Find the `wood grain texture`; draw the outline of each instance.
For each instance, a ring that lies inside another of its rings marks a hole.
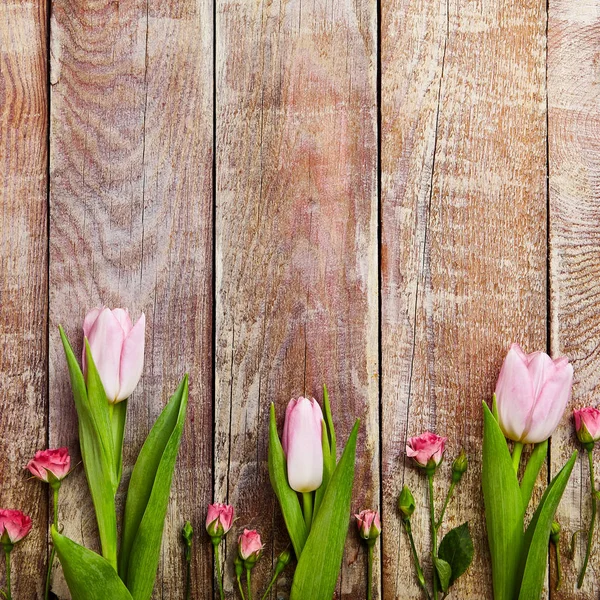
[[[0,421],[0,507],[21,510],[32,517],[34,528],[27,539],[13,551],[13,595],[16,599],[41,597],[43,583],[39,574],[44,570],[47,554],[47,489],[39,482],[30,480],[22,469],[36,451],[46,445],[47,387],[47,155],[48,108],[47,95],[46,3],[41,1],[24,3],[8,1],[0,4],[0,396],[2,404]]]
[[[600,263],[600,2],[592,0],[574,5],[564,0],[554,0],[550,3],[548,35],[548,73],[549,131],[551,342],[553,353],[567,356],[572,361],[575,372],[573,399],[561,426],[552,438],[551,463],[553,473],[557,472],[577,446],[570,409],[600,405],[600,314],[598,310]],[[567,553],[572,534],[579,529],[588,529],[591,512],[589,475],[586,453],[582,451],[558,511],[558,519],[563,528],[563,553]],[[564,583],[559,593],[551,595],[557,599],[580,599],[597,597],[600,589],[600,547],[596,530],[593,552],[583,588],[576,590],[577,576],[585,554],[586,534],[580,534],[574,561],[564,560]]]
[[[345,442],[356,416],[361,419],[353,511],[379,504],[377,232],[376,37],[376,4],[371,0],[303,3],[299,0],[246,2],[228,0],[217,3],[217,79],[216,352],[215,498],[235,504],[239,519],[235,530],[246,526],[260,529],[272,560],[289,543],[268,478],[267,459],[268,407],[274,401],[281,422],[288,399],[304,394],[320,399],[322,383],[329,385],[339,442]],[[336,597],[354,599],[365,596],[366,558],[352,526]],[[272,562],[266,558],[253,571],[257,591],[265,588]],[[226,584],[232,598],[232,566],[236,532],[229,537]],[[288,573],[279,581],[280,592],[288,589],[292,577]]]
[[[469,519],[476,550],[475,562],[450,595],[455,598],[490,599],[491,581],[480,486],[482,418],[481,401],[491,397],[503,357],[511,341],[518,341],[528,350],[545,349],[546,299],[545,3],[538,0],[481,2],[458,0],[443,2],[388,0],[382,2],[381,25],[382,65],[381,131],[382,189],[382,441],[385,534],[383,573],[383,598],[420,598],[396,507],[396,498],[405,482],[413,490],[419,506],[414,518],[421,554],[429,572],[426,479],[404,458],[405,439],[428,429],[448,437],[448,459],[438,476],[438,508],[447,489],[451,461],[463,446],[470,457],[470,466],[449,509],[446,530]]]
[[[212,7],[207,0],[161,2],[60,0],[53,4],[51,52],[52,112],[51,117],[50,444],[67,444],[73,452],[79,452],[73,404],[57,326],[61,322],[78,351],[81,347],[80,326],[86,310],[101,303],[128,307],[134,319],[143,310],[147,315],[146,362],[141,382],[130,401],[125,450],[125,483],[147,432],[185,371],[190,373],[190,407],[167,517],[162,558],[154,598],[181,599],[184,589],[184,570],[180,531],[186,519],[191,519],[197,531],[202,531],[204,508],[212,496],[212,82]],[[97,547],[95,519],[81,468],[66,487],[60,508],[66,534],[90,547]],[[194,565],[195,597],[199,597],[212,571],[208,552],[197,552]],[[63,581],[56,584],[61,599],[69,596]]]

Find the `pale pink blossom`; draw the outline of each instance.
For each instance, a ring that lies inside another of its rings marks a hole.
[[[426,468],[432,468],[436,467],[441,463],[445,449],[446,437],[442,437],[430,432],[426,432],[418,436],[407,439],[406,452],[407,456],[411,457],[421,467]]]
[[[66,477],[70,469],[70,457],[68,448],[64,447],[62,448],[45,450],[36,452],[35,456],[26,466],[33,476],[42,481],[52,483],[60,481]]]

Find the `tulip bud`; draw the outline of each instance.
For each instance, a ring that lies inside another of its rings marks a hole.
[[[244,529],[243,533],[238,537],[238,551],[239,557],[243,560],[245,569],[252,569],[262,555],[264,548],[264,546],[261,541],[260,534],[255,530]]]
[[[0,509],[0,543],[3,545],[6,552],[10,552],[15,544],[28,535],[32,527],[32,522],[31,518],[20,511],[14,510]]]
[[[373,545],[381,533],[381,525],[379,513],[376,511],[367,509],[369,510],[364,510],[355,516],[359,533],[359,534],[369,545]]]
[[[466,471],[468,466],[468,458],[463,448],[458,457],[454,461],[452,465],[452,482],[457,483],[460,481],[463,475]]]
[[[205,524],[207,532],[213,541],[213,543],[220,543],[221,539],[230,529],[233,523],[234,511],[233,506],[221,503],[209,504]]]
[[[410,490],[406,484],[402,490],[398,499],[398,507],[401,513],[403,521],[409,520],[414,512],[416,507],[416,504],[413,496]]]
[[[573,411],[577,436],[579,441],[583,444],[586,449],[591,450],[596,442],[600,439],[600,410],[592,407],[587,407],[582,409]]]
[[[323,477],[322,427],[323,419],[322,411],[316,400],[300,397],[289,402],[286,411],[282,441],[283,450],[287,460],[287,472],[289,484],[295,491],[303,493],[311,492],[320,487]]]
[[[59,488],[61,482],[68,474],[70,470],[70,457],[68,448],[65,447],[57,449],[50,449],[36,452],[35,457],[25,466],[35,478],[48,483],[55,489]]]
[[[406,452],[407,456],[413,458],[417,465],[425,469],[429,472],[433,472],[442,461],[447,439],[430,432],[426,432],[418,436],[407,439]]]
[[[552,360],[545,352],[524,353],[518,344],[512,344],[503,364],[496,387],[495,393],[499,424],[505,436],[514,441],[522,443],[539,443],[549,438],[559,423],[570,397],[573,378],[573,368],[565,357]]]
[[[83,325],[84,336],[88,341],[91,353],[109,402],[114,403],[127,399],[133,392],[138,383],[142,373],[144,360],[145,325],[145,316],[143,312],[134,326],[131,320],[127,310],[119,308],[112,310],[105,308],[92,309],[86,316]],[[87,369],[86,351],[84,343],[82,362],[84,373]]]
[[[554,521],[551,526],[551,531],[550,538],[551,542],[558,546],[559,543],[559,539],[561,530],[561,526],[558,522]]]

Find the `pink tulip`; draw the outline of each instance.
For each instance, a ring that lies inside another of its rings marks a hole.
[[[366,540],[374,540],[381,534],[381,526],[380,517],[378,511],[370,510],[364,510],[355,516],[359,533],[362,538]]]
[[[18,542],[28,535],[32,527],[32,522],[31,518],[20,511],[14,510],[0,509],[0,542],[3,544],[14,544]]]
[[[441,463],[445,449],[446,437],[442,437],[430,432],[426,432],[418,436],[407,439],[406,452],[407,456],[413,458],[418,465],[423,468],[434,469]]]
[[[119,308],[112,310],[104,307],[94,309],[88,313],[84,320],[83,329],[84,335],[88,340],[93,358],[109,402],[114,403],[127,399],[133,392],[142,374],[144,359],[145,317],[143,312],[134,326],[127,310]],[[86,370],[86,359],[84,346],[82,362],[85,373]]]
[[[577,436],[580,442],[584,444],[592,444],[599,440],[600,440],[600,410],[591,407],[587,407],[582,409],[573,411]]]
[[[287,459],[287,471],[289,484],[295,491],[305,493],[314,491],[321,485],[323,476],[322,426],[323,422],[323,417],[321,409],[315,399],[300,397],[289,402],[286,411],[282,441],[283,449]]]
[[[208,505],[208,511],[206,519],[206,530],[211,537],[216,537],[220,538],[228,532],[233,524],[234,510],[233,506],[219,503],[217,503]]]
[[[63,480],[68,474],[70,469],[70,457],[68,448],[64,447],[57,449],[50,449],[36,452],[35,456],[26,466],[33,476],[42,481],[52,483]]]
[[[253,564],[261,557],[264,547],[261,540],[260,534],[255,530],[244,529],[243,533],[238,537],[238,550],[239,556],[242,560]]]
[[[550,437],[559,423],[570,398],[573,378],[573,367],[564,356],[553,361],[545,352],[535,352],[529,355],[524,353],[518,344],[512,344],[503,364],[496,387],[495,393],[500,427],[506,437],[520,443],[539,443]]]

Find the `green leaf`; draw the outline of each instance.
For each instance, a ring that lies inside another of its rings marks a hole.
[[[329,443],[331,454],[332,466],[332,470],[335,469],[335,465],[337,464],[337,459],[336,438],[335,429],[332,416],[327,386],[324,383],[323,388],[323,404],[325,415],[325,421],[327,426],[327,430],[329,438]]]
[[[350,507],[354,477],[356,446],[359,424],[357,420],[338,464],[332,476],[313,524],[302,554],[299,558],[293,581],[290,600],[332,600],[343,556],[344,547],[349,525]]]
[[[444,560],[438,557],[434,557],[433,560],[440,585],[441,589],[445,593],[451,585],[452,571],[450,564]]]
[[[523,504],[524,510],[526,510],[531,499],[532,493],[540,471],[547,457],[548,440],[547,440],[535,445],[527,464],[520,486],[523,500]]]
[[[519,600],[527,600],[540,598],[544,582],[546,570],[549,539],[554,516],[569,479],[577,457],[577,450],[571,456],[569,460],[548,486],[525,533],[525,542],[521,567],[522,573],[520,592],[518,596]]]
[[[51,531],[53,543],[60,561],[71,595],[72,600],[132,600],[132,596],[111,565],[106,559],[76,543],[60,534],[53,525]]]
[[[320,487],[316,490],[315,495],[314,510],[313,519],[317,513],[328,485],[331,475],[335,469],[335,465],[332,466],[331,461],[331,454],[329,444],[329,437],[326,429],[326,425],[324,421],[322,421],[322,441],[323,463],[323,478]]]
[[[119,570],[134,600],[149,600],[152,595],[160,554],[164,523],[169,500],[172,479],[185,421],[188,398],[188,379],[186,375],[157,420],[149,434],[140,452],[131,476],[126,502]]]
[[[116,570],[117,564],[117,531],[114,494],[116,489],[114,478],[112,437],[108,405],[105,394],[86,339],[87,380],[88,384],[87,388],[79,365],[62,327],[59,327],[61,338],[65,352],[78,419],[81,453],[97,520],[103,555]]]
[[[124,436],[126,421],[128,400],[124,400],[115,404],[109,404],[109,415],[111,426],[113,445],[114,476],[117,489],[122,478],[123,446]]]
[[[449,581],[449,587],[464,573],[471,564],[474,554],[474,549],[473,542],[471,537],[468,523],[467,522],[449,531],[444,537],[439,547],[438,556],[449,564],[451,568],[451,577]]]
[[[281,443],[277,432],[277,428],[274,405],[271,403],[270,412],[268,457],[269,473],[271,485],[278,499],[290,539],[294,548],[295,554],[299,558],[303,550],[308,535],[308,531],[306,526],[297,493],[288,484],[286,462]]]
[[[522,495],[505,438],[497,422],[484,401],[483,405],[484,415],[483,462],[482,471],[482,486],[484,495],[486,523],[491,557],[494,600],[514,600],[518,587],[517,576],[523,543],[524,515]]]

